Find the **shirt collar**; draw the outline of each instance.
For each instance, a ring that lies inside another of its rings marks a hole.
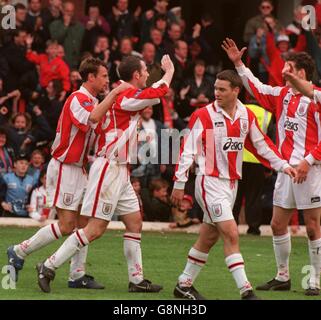
[[[98,102],[98,99],[91,94],[84,86],[81,86],[79,90],[79,92],[80,92],[88,96],[89,96],[89,97],[94,103],[95,104],[99,103]]]
[[[223,114],[224,116],[233,122],[234,122],[240,118],[242,117],[243,112],[243,105],[241,101],[239,100],[237,100],[237,110],[235,116],[235,118],[233,119],[228,115],[224,109],[219,106],[217,101],[214,102],[214,107],[216,112],[219,113]]]

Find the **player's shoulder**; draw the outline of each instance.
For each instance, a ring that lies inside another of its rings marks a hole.
[[[82,107],[85,108],[91,107],[93,103],[90,97],[84,93],[78,90],[78,91],[73,92],[67,99],[65,103],[65,106],[70,107],[71,104],[77,104]]]
[[[121,93],[118,96],[118,100],[120,101],[124,99],[124,98],[129,99],[134,98],[132,99],[138,98],[141,93],[142,93],[144,89],[134,88],[130,88],[126,90],[125,90]]]

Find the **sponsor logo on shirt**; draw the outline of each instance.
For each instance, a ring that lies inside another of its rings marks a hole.
[[[215,122],[215,127],[217,128],[221,128],[225,126],[224,122]]]
[[[82,105],[84,107],[88,107],[92,105],[92,102],[86,101],[87,102],[83,102]]]
[[[244,139],[235,137],[232,137],[228,138],[224,138],[222,142],[222,148],[224,152],[238,152],[243,151],[244,145]]]
[[[298,132],[299,128],[299,124],[297,120],[294,118],[286,118],[284,125],[285,130],[294,132]]]

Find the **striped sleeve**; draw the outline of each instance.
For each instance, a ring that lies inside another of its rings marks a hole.
[[[91,124],[89,120],[90,114],[94,107],[93,103],[84,95],[75,95],[72,99],[71,103],[70,104],[70,116],[73,124],[79,129],[84,132],[86,132],[91,128]]]
[[[257,159],[265,166],[271,169],[278,171],[282,171],[290,166],[289,165],[286,160],[283,159],[277,148],[270,139],[270,138],[263,133],[259,126],[258,122],[256,118],[254,114],[248,118],[251,119],[250,131],[245,141],[245,148],[249,151],[254,154]]]
[[[318,88],[314,90],[314,99],[315,103],[317,103],[321,109],[321,88]]]
[[[271,113],[275,113],[278,100],[284,87],[274,87],[267,85],[263,84],[259,79],[254,76],[250,69],[244,66],[235,68],[242,80],[243,83],[247,91],[258,101],[260,105]]]
[[[180,190],[184,189],[189,176],[189,171],[191,167],[198,152],[198,147],[200,139],[204,130],[204,128],[201,119],[194,113],[190,120],[189,127],[190,130],[188,136],[187,136],[181,149],[181,152],[178,164],[177,164],[175,173],[174,178],[175,183],[174,184],[174,188]]]
[[[315,112],[315,117],[316,121],[318,124],[318,136],[319,144],[311,151],[309,155],[305,157],[305,159],[310,165],[319,164],[320,164],[321,160],[321,112]],[[321,91],[320,92],[321,94]]]
[[[168,85],[164,82],[157,82],[152,87],[144,89],[134,89],[127,92],[125,96],[124,95],[120,104],[120,105],[123,110],[130,111],[141,111],[147,107],[156,105],[160,103],[160,98],[166,95],[169,89]]]

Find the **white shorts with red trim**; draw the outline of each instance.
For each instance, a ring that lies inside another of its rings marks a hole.
[[[287,175],[283,173],[279,173],[275,186],[273,203],[275,207],[276,206],[286,209],[296,209],[300,210],[313,209],[321,207],[321,165],[315,165],[310,168],[308,173],[307,180],[302,184],[295,184],[291,178]]]
[[[119,164],[116,162],[110,162],[104,158],[97,158],[94,162],[90,170],[88,183],[81,212],[81,215],[98,218],[107,221],[111,221],[114,214],[116,214],[120,216],[140,212],[140,209],[138,199],[131,184],[127,166],[126,164]]]
[[[87,175],[82,168],[72,165],[68,164],[64,164],[52,158],[48,166],[47,171],[46,188],[48,199],[50,206],[55,206],[58,208],[73,211],[78,211],[83,199],[84,194],[87,183]]]
[[[204,214],[203,217],[203,222],[209,224],[213,224],[226,221],[234,220],[233,212],[233,208],[236,198],[238,182],[232,183],[232,181],[209,176],[197,176],[195,184],[195,196],[198,203],[202,209]]]

